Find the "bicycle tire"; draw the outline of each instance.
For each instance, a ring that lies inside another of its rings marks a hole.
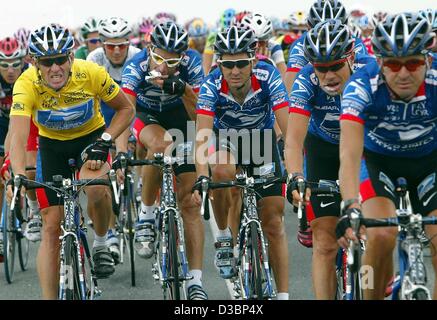
[[[344,252],[342,248],[340,248],[337,253],[336,262],[336,279],[337,285],[335,297],[335,300],[344,300],[345,298],[345,283],[344,264]]]
[[[66,280],[65,291],[65,300],[82,300],[80,285],[79,270],[79,262],[77,258],[77,249],[73,236],[67,236],[64,243],[64,262],[66,267],[65,282]]]
[[[10,207],[7,203],[6,198],[6,192],[4,192],[5,195],[3,201],[3,252],[3,261],[6,279],[9,284],[13,282],[14,273],[16,242],[17,235],[16,234],[16,229],[15,222],[16,224],[15,210],[11,212]]]
[[[179,263],[177,245],[177,227],[173,210],[169,210],[168,213],[168,264],[168,274],[170,279],[169,284],[170,294],[172,300],[180,300],[180,288],[179,267]]]
[[[417,289],[413,294],[412,296],[413,300],[429,300],[428,294],[423,290],[421,289]]]
[[[262,286],[263,280],[261,261],[261,256],[259,248],[261,240],[259,234],[258,229],[258,225],[255,221],[251,221],[248,226],[250,229],[250,233],[251,259],[250,263],[252,272],[251,271],[252,288],[251,292],[257,300],[261,300],[264,298],[263,294],[263,290]]]
[[[132,198],[131,196],[132,190],[130,181],[127,181],[126,185],[127,189],[127,197],[125,200],[127,216],[127,222],[126,220],[128,232],[129,251],[129,255],[131,274],[131,286],[134,287],[136,286],[135,260],[134,241],[133,223],[132,202]]]
[[[22,205],[20,213],[21,217],[20,226],[21,224],[21,231],[19,236],[17,232],[18,240],[17,242],[18,246],[18,251],[19,261],[20,267],[22,271],[26,271],[28,263],[29,257],[29,245],[30,241],[24,236],[24,230],[28,222],[29,218],[30,209],[27,204],[26,197],[24,197],[22,201]]]

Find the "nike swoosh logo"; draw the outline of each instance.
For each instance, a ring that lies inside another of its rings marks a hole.
[[[270,185],[265,185],[261,186],[264,188],[262,189],[266,189],[272,186],[274,184],[268,184]]]
[[[423,206],[426,207],[430,201],[437,193],[437,192],[435,192],[425,201],[423,201]]]
[[[94,149],[91,149],[91,152],[95,152],[104,153],[103,151]]]
[[[105,79],[105,80],[101,86],[104,87],[107,81],[107,79]]]
[[[322,209],[323,208],[326,207],[335,203],[336,202],[323,203],[322,201],[320,205]]]

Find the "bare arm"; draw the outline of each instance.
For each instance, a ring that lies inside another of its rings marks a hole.
[[[26,149],[28,137],[30,129],[30,118],[27,116],[12,115],[14,116],[10,116],[10,123],[9,127],[10,139],[10,157],[12,168],[15,175],[20,174],[25,175],[26,159]]]
[[[287,132],[285,142],[285,150],[284,152],[286,161],[285,162],[286,168],[288,173],[303,172],[303,158],[304,142],[307,132],[308,125],[309,121],[309,117],[307,116],[295,113],[289,113]]]
[[[197,96],[194,92],[191,86],[187,83],[185,89],[185,91],[181,98],[184,104],[186,110],[191,120],[195,120],[196,118],[196,112]]]
[[[116,111],[114,116],[109,127],[105,131],[109,133],[112,137],[114,139],[118,138],[130,125],[135,115],[135,109],[131,102],[126,95],[121,89],[118,94],[111,100],[106,102],[110,107]],[[127,138],[125,142],[127,147]],[[124,143],[124,141],[118,143]]]
[[[198,114],[196,121],[196,155],[195,160],[197,176],[209,176],[208,163],[208,140],[212,133],[213,123],[213,117],[208,115]]]
[[[286,73],[285,71],[284,81],[285,87],[286,85],[287,92],[290,94],[291,89],[294,82],[297,76],[297,73],[299,72],[295,72],[287,71]]]
[[[278,126],[280,130],[280,132],[285,138],[287,131],[288,111],[288,106],[276,110],[274,113],[275,113],[276,120],[275,124],[277,123]]]
[[[340,166],[339,175],[341,194],[344,200],[355,198],[358,198],[359,194],[361,157],[362,157],[364,141],[364,126],[360,123],[348,120],[341,120],[340,123],[341,132],[340,137]],[[355,204],[350,207],[358,207],[358,204]]]
[[[285,78],[287,67],[284,61],[281,62],[276,64],[276,66],[279,71],[281,75],[281,77],[285,82]],[[289,89],[286,90],[289,92]],[[290,87],[291,89],[291,86]]]
[[[203,57],[202,62],[204,73],[206,76],[210,72],[212,64],[213,58],[214,55],[212,54],[207,53],[203,53]]]

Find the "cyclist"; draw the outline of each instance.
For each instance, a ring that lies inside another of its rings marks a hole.
[[[101,66],[103,66],[117,84],[121,84],[122,68],[125,62],[141,50],[129,44],[129,37],[132,31],[127,21],[121,18],[114,17],[100,21],[99,34],[104,46],[96,49],[87,56],[87,60],[94,62]],[[107,235],[107,244],[113,256],[115,264],[119,264],[120,256],[119,242],[115,228],[115,214],[110,216],[109,227]],[[128,138],[130,134],[129,127],[115,141],[117,154],[117,158],[122,155],[126,155]],[[103,101],[101,101],[101,111],[105,120],[106,127],[109,127],[115,113],[115,111]]]
[[[360,31],[360,37],[364,44],[369,55],[374,56],[373,49],[371,43],[371,38],[373,31],[375,28],[375,21],[366,15],[364,15],[356,20],[354,23],[359,29]]]
[[[435,179],[436,172],[437,148],[436,139],[437,111],[434,104],[437,98],[436,68],[431,66],[431,57],[427,54],[436,38],[428,21],[416,13],[405,13],[386,17],[384,22],[377,25],[372,38],[373,48],[379,63],[372,63],[357,71],[351,78],[345,88],[341,104],[340,170],[339,174],[341,193],[343,199],[343,215],[338,222],[336,232],[341,247],[347,247],[348,239],[357,240],[350,228],[350,213],[355,212],[369,218],[384,218],[396,216],[395,209],[395,183],[397,178],[402,176],[407,179],[413,211],[426,215],[437,215],[437,185]],[[363,264],[373,267],[374,288],[364,290],[365,299],[383,299],[385,287],[393,271],[392,252],[396,245],[397,228],[373,228],[366,231],[366,248],[363,258]],[[369,177],[360,185],[360,162],[363,151]],[[435,248],[437,240],[434,236],[437,232],[437,226],[426,226],[426,232]],[[432,264],[437,270],[437,257],[432,248]],[[437,281],[434,287],[434,298],[437,298]]]
[[[86,60],[89,53],[98,48],[101,47],[101,40],[99,37],[99,23],[100,21],[92,17],[90,17],[84,24],[80,30],[81,35],[85,43],[85,44],[79,47],[75,53],[75,58],[80,59]]]
[[[12,103],[12,93],[14,84],[22,73],[26,70],[28,66],[25,62],[26,54],[26,50],[22,44],[15,38],[8,37],[0,41],[0,96],[0,141],[1,155],[0,162],[2,165],[1,177],[5,179],[4,173],[8,170],[9,165],[8,152],[8,138],[9,114]],[[32,190],[27,193],[27,201],[31,210],[28,223],[24,231],[24,235],[31,241],[40,241],[41,218],[39,214],[39,210],[35,192],[36,191]],[[28,143],[26,158],[26,164],[35,168],[36,158],[37,145],[35,141],[37,133],[29,141],[34,143]],[[27,172],[29,178],[35,179],[35,171]],[[0,205],[3,200],[3,183],[0,183],[1,192]],[[32,133],[35,132],[35,128],[31,120]],[[0,233],[0,241],[3,240]]]
[[[329,19],[339,19],[343,24],[347,24],[348,17],[345,8],[341,2],[337,0],[317,0],[311,7],[308,16],[307,23],[309,28],[313,28],[319,22]],[[294,41],[289,50],[289,53],[287,67],[287,71],[285,75],[284,82],[288,92],[289,92],[296,77],[298,71],[308,64],[308,60],[304,56],[303,47],[304,33],[298,40]],[[366,49],[361,40],[357,39],[355,41],[355,52],[359,55],[367,55]]]
[[[194,188],[193,198],[199,206],[201,202],[199,187],[200,181],[205,177],[209,178],[208,161],[211,168],[213,181],[228,181],[234,179],[237,171],[236,165],[249,164],[251,175],[270,176],[282,176],[280,168],[280,160],[273,127],[276,118],[281,128],[285,132],[287,118],[288,96],[279,73],[276,68],[266,62],[259,62],[255,65],[256,38],[252,30],[233,26],[218,33],[215,44],[219,67],[210,73],[202,85],[197,106],[196,168],[198,179]],[[284,202],[281,185],[271,185],[259,190],[261,198],[258,202],[263,229],[269,242],[269,255],[276,281],[278,292],[278,299],[288,299],[288,251],[283,219]],[[232,245],[233,241],[232,233],[228,225],[228,209],[231,205],[229,189],[214,190],[213,209],[218,228],[215,245],[216,250],[215,263],[222,278],[229,279],[235,275],[235,263]],[[252,144],[251,152],[258,148],[265,157],[260,162],[250,155],[238,151],[243,147],[235,141],[241,135],[246,142]],[[207,151],[204,147],[212,130],[220,135],[215,141],[215,151],[208,160]],[[222,133],[229,136],[223,138]],[[202,137],[203,132],[209,133]],[[201,154],[204,149],[207,154]]]
[[[339,151],[338,147],[340,130],[339,118],[340,114],[340,100],[344,85],[355,70],[362,67],[372,59],[368,56],[355,59],[354,40],[348,27],[337,20],[330,19],[320,23],[306,33],[303,47],[306,57],[311,63],[303,68],[298,74],[290,94],[291,105],[288,123],[285,152],[286,156],[286,167],[289,175],[287,191],[287,197],[290,203],[310,200],[315,217],[310,224],[313,234],[313,285],[316,299],[334,299],[336,290],[335,259],[338,247],[335,235],[335,228],[340,210],[340,196],[310,196],[309,189],[305,198],[301,200],[297,189],[296,179],[300,178],[305,180],[303,172],[303,165],[304,159],[303,152],[305,148],[306,170],[306,178],[310,181],[325,184],[334,184],[338,178],[339,160]]]
[[[69,30],[60,26],[48,25],[32,32],[29,43],[30,54],[34,57],[34,66],[25,71],[14,85],[10,122],[10,133],[11,139],[10,156],[13,173],[17,176],[25,174],[25,144],[29,131],[29,117],[32,116],[39,130],[40,175],[44,181],[52,180],[53,175],[61,175],[67,178],[72,174],[67,160],[74,157],[80,170],[80,177],[85,179],[104,176],[109,169],[107,162],[109,149],[115,139],[128,127],[134,116],[134,109],[125,95],[104,69],[93,63],[74,58],[72,51],[74,40]],[[50,189],[37,189],[37,194],[43,222],[42,239],[37,258],[37,266],[43,298],[48,299],[56,299],[59,280],[59,270],[60,226],[63,215],[62,200]],[[111,204],[109,188],[102,186],[93,186],[85,189],[88,197],[88,214],[94,223],[95,236],[93,246],[93,257],[97,278],[109,277],[114,271],[114,262],[106,244],[106,235]],[[100,112],[100,98],[117,111],[110,126],[105,130],[103,117]]]
[[[189,41],[189,48],[196,50],[199,54],[203,54],[205,47],[209,29],[206,23],[201,18],[197,18],[195,19],[189,23],[188,28],[188,34],[190,38]]]
[[[156,25],[151,37],[151,46],[143,50],[128,61],[122,75],[122,86],[131,101],[137,108],[137,114],[133,129],[136,138],[147,150],[147,159],[153,159],[154,153],[172,153],[168,151],[174,148],[190,153],[194,147],[187,134],[188,121],[195,118],[195,107],[198,91],[203,79],[203,73],[200,56],[195,50],[188,49],[188,34],[182,27],[170,21]],[[203,300],[208,299],[201,282],[203,258],[204,229],[199,210],[191,200],[191,188],[196,179],[194,164],[184,163],[174,168],[177,179],[177,195],[183,220],[187,255],[190,271],[194,278],[187,283],[188,295],[189,299]],[[151,166],[143,166],[143,172],[142,181],[148,181],[142,185],[142,198],[138,221],[135,227],[135,246],[138,254],[144,258],[151,258],[154,252],[154,243],[156,235],[155,226],[155,199],[159,188],[160,172],[158,168]],[[184,141],[177,141],[172,144],[172,133],[178,130],[184,134]],[[146,80],[146,77],[157,75],[159,77]]]

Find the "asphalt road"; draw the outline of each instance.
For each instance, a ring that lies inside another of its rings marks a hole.
[[[117,266],[115,274],[107,280],[99,280],[99,285],[103,292],[101,299],[108,300],[132,300],[137,299],[158,300],[163,298],[159,284],[153,279],[151,271],[152,260],[145,260],[137,257],[136,261],[137,277],[136,287],[131,287],[130,280],[130,267],[128,261]],[[291,207],[287,204],[285,217],[290,255],[289,282],[290,299],[313,299],[311,271],[311,250],[300,245],[296,240],[297,218],[291,211]],[[21,299],[28,300],[41,299],[35,260],[38,243],[31,243],[28,271],[21,272],[17,261],[14,280],[13,284],[8,284],[5,278],[3,264],[0,264],[0,299]],[[231,300],[231,294],[225,281],[219,277],[218,273],[213,264],[214,251],[212,234],[210,222],[205,222],[206,226],[205,257],[203,276],[203,284],[211,300]],[[434,279],[430,258],[426,256],[426,264],[429,276],[429,284],[433,283]]]

